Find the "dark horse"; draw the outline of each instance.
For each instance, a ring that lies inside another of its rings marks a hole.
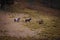
[[[2,9],[5,5],[11,6],[10,5],[14,4],[14,0],[0,0],[0,4]]]
[[[24,21],[26,22],[30,22],[31,20],[31,18],[29,18]]]
[[[39,20],[38,22],[39,24],[43,24],[44,23],[43,20]]]

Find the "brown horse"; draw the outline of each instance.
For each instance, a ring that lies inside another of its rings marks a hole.
[[[24,21],[26,22],[30,22],[31,20],[31,18],[29,18]]]

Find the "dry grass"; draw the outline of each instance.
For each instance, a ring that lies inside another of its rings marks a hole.
[[[18,14],[22,14],[26,15],[25,14],[30,16],[25,16],[20,18],[22,18],[20,22],[24,23],[23,24],[24,29],[26,27],[30,29],[31,31],[35,31],[36,35],[32,36],[34,37],[27,36],[26,38],[18,37],[20,38],[8,36],[0,36],[0,40],[59,40],[60,36],[60,17],[50,15],[46,14],[47,12],[43,12],[45,11],[41,12],[43,11],[34,10],[26,8],[23,7],[22,9],[19,5],[21,4],[17,5],[13,5],[15,6],[8,10],[8,11],[13,13],[8,14],[7,12],[6,15],[7,13],[10,19],[11,18],[19,17],[15,15],[17,14],[20,15]],[[26,23],[25,24],[24,19],[28,18],[31,17],[32,18],[31,22]],[[38,24],[37,20],[38,21],[42,19],[43,20],[43,24]],[[0,23],[2,20],[3,19],[0,19]],[[51,12],[48,12],[48,14],[49,13]],[[4,13],[3,15],[5,15]],[[14,15],[14,13],[15,13],[15,14]],[[0,18],[1,18],[1,17],[0,16]],[[3,18],[4,18],[4,17],[3,16]],[[18,26],[18,28],[19,28],[19,27]],[[2,29],[3,29],[3,28],[2,27]]]

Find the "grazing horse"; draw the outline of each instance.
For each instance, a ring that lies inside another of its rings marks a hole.
[[[19,22],[20,18],[16,18],[15,17],[14,22]]]
[[[38,22],[39,24],[43,24],[43,20],[39,20]]]
[[[6,5],[10,6],[10,5],[14,4],[14,0],[0,0],[1,8],[2,8]]]
[[[26,22],[30,22],[31,20],[31,18],[29,18],[24,21]]]

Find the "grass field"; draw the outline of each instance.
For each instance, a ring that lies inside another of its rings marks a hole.
[[[39,8],[41,9],[36,10],[28,8],[26,8],[26,6],[21,5],[21,7],[18,5],[14,5],[14,7],[11,7],[9,10],[5,11],[7,10],[3,11],[0,11],[0,40],[60,40],[60,18],[59,13],[55,10],[43,7]],[[19,17],[22,19],[17,23],[14,22],[14,18],[16,18]],[[27,22],[23,21],[27,18],[31,18],[33,19],[29,22]],[[43,23],[41,24],[38,23],[39,20],[43,20]],[[7,13],[7,11],[8,11],[8,12]]]

